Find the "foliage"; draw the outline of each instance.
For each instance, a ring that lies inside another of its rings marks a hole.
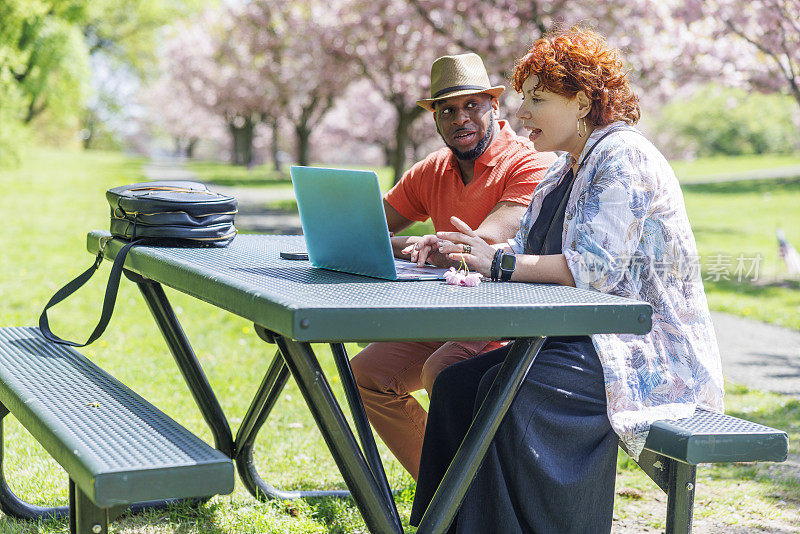
[[[18,150],[23,138],[25,131],[19,117],[19,111],[23,105],[23,100],[17,85],[12,79],[12,75],[10,71],[0,66],[0,92],[3,96],[0,100],[0,136],[0,168],[19,164],[19,154]]]
[[[429,95],[430,82],[429,75],[431,65],[436,58],[445,54],[462,52],[451,39],[438,33],[424,23],[411,5],[405,0],[351,0],[342,4],[339,16],[342,32],[333,42],[334,52],[348,58],[357,64],[362,75],[367,78],[382,96],[389,108],[393,109],[395,117],[393,121],[390,163],[393,167],[395,183],[399,180],[406,165],[406,149],[412,123],[426,112],[414,102]],[[354,121],[364,121],[371,127],[372,116],[360,115],[356,109],[352,116]]]
[[[4,127],[0,135],[0,160],[14,158],[20,142],[14,142],[23,126],[38,121],[32,130],[40,137],[73,138],[79,119],[83,121],[83,135],[88,144],[93,134],[101,129],[104,117],[117,113],[126,94],[101,85],[95,88],[99,94],[90,100],[90,80],[105,79],[91,76],[94,66],[90,64],[90,57],[102,56],[113,69],[128,70],[142,76],[150,70],[158,43],[159,32],[163,26],[191,11],[200,0],[4,0],[0,5],[0,92],[3,96],[0,112]]]
[[[0,116],[3,126],[0,136],[0,161],[15,161],[18,157],[20,132],[46,109],[50,111],[48,119],[62,125],[73,117],[86,98],[88,73],[88,51],[80,33],[79,24],[85,14],[85,2],[81,0],[9,0],[0,4],[0,95]]]
[[[192,15],[204,4],[203,0],[93,0],[87,3],[85,17],[81,28],[91,55],[101,53],[116,63],[132,68],[140,75],[146,77],[158,60],[157,47],[165,26]]]
[[[771,94],[753,93],[740,88],[728,88],[717,85],[705,85],[691,98],[678,98],[662,109],[656,126],[662,140],[661,145],[666,152],[675,155],[710,156],[718,154],[731,155],[777,153],[790,153],[800,148],[800,135],[793,120],[796,110],[790,97]]]

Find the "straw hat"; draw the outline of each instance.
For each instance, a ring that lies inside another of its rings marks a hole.
[[[435,60],[431,68],[431,98],[416,101],[417,105],[429,111],[434,111],[433,105],[436,101],[447,98],[471,94],[486,93],[496,98],[504,91],[505,87],[501,85],[497,86],[492,86],[482,59],[475,52],[451,56],[444,56]]]

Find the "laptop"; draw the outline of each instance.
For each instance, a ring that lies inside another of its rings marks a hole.
[[[393,256],[377,175],[371,171],[292,166],[290,172],[306,243],[309,261],[315,267],[390,280],[442,280],[447,269],[430,266],[418,266],[414,263]]]

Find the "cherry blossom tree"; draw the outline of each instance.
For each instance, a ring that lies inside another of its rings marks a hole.
[[[235,4],[220,11],[211,11],[196,24],[178,29],[169,52],[171,66],[177,79],[188,87],[195,101],[225,118],[231,132],[234,163],[247,165],[252,161],[252,148],[256,125],[264,121],[272,130],[273,160],[278,168],[278,138],[281,119],[291,121],[296,138],[297,161],[304,165],[309,163],[309,140],[312,130],[332,105],[334,98],[351,80],[352,69],[340,56],[322,53],[324,49],[322,39],[335,19],[327,15],[328,4],[318,0],[301,4],[259,0],[242,4]]]
[[[231,10],[206,11],[196,22],[176,25],[172,39],[167,44],[167,56],[172,77],[185,88],[194,103],[224,118],[232,139],[232,163],[240,165],[249,165],[253,160],[253,139],[255,126],[262,118],[265,111],[276,105],[269,92],[265,91],[259,75],[260,68],[269,68],[266,58],[253,57],[245,41],[237,40],[239,33],[236,18]]]
[[[800,0],[688,0],[674,10],[675,19],[682,22],[687,30],[694,38],[683,42],[684,57],[699,74],[770,92],[784,92],[790,94],[800,106]]]
[[[342,33],[333,38],[330,44],[334,52],[349,58],[356,63],[361,74],[370,80],[388,104],[387,114],[392,107],[395,115],[391,161],[395,181],[399,180],[405,168],[410,128],[416,119],[426,112],[414,103],[429,94],[430,82],[429,76],[431,63],[439,56],[463,51],[453,40],[437,32],[423,21],[412,5],[404,0],[352,0],[342,5],[338,18]],[[374,120],[379,124],[382,118],[375,116]]]
[[[312,141],[315,147],[315,153],[321,161],[330,161],[338,163],[351,163],[364,162],[377,165],[391,165],[395,144],[395,127],[397,119],[395,108],[387,102],[369,79],[361,78],[349,85],[336,100],[335,104],[312,135]],[[442,146],[430,113],[423,113],[414,120],[407,131],[408,139],[405,157],[406,161],[421,159],[429,150]]]
[[[310,134],[333,105],[336,96],[340,94],[353,79],[356,72],[353,63],[340,55],[326,53],[325,45],[332,35],[340,31],[330,3],[319,0],[309,0],[301,5],[289,2],[284,3],[261,0],[251,4],[249,11],[250,23],[259,28],[267,28],[270,33],[269,50],[273,59],[273,69],[261,72],[265,82],[275,91],[282,115],[292,124],[295,133],[296,161],[301,165],[309,165]]]
[[[206,107],[197,105],[190,94],[187,87],[173,79],[168,71],[159,78],[139,92],[138,99],[144,111],[140,121],[145,128],[152,132],[163,132],[172,139],[176,156],[194,157],[195,150],[200,140],[213,141],[224,140],[226,135],[226,124],[221,116],[214,114]]]
[[[683,78],[668,67],[681,58],[682,50],[675,39],[691,38],[685,28],[681,34],[675,32],[679,27],[671,12],[681,4],[680,0],[570,0],[496,0],[492,2],[477,0],[352,0],[344,4],[340,19],[343,36],[332,39],[333,50],[347,55],[357,62],[362,74],[372,82],[395,112],[392,166],[397,180],[404,169],[409,127],[423,113],[413,102],[428,91],[430,65],[437,56],[473,50],[482,56],[495,83],[507,79],[517,58],[525,53],[533,41],[552,28],[580,23],[593,27],[607,36],[613,45],[622,48],[632,69],[631,79],[652,97],[662,98],[672,93]],[[503,99],[514,101],[513,95]]]
[[[685,72],[680,70],[684,43],[694,37],[674,18],[673,13],[683,2],[679,0],[500,0],[485,2],[477,0],[408,0],[424,23],[442,37],[449,36],[461,49],[470,49],[483,56],[489,70],[505,78],[509,76],[517,59],[543,34],[558,27],[569,27],[576,24],[587,25],[604,34],[612,45],[622,49],[626,61],[631,67],[631,79],[639,87],[662,97],[673,92],[675,87],[684,77]]]

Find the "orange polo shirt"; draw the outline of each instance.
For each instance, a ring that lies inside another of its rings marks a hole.
[[[507,122],[501,120],[499,129],[493,141],[482,155],[475,160],[474,176],[470,184],[464,185],[456,159],[451,150],[445,147],[431,154],[408,170],[401,179],[385,196],[386,201],[403,216],[413,221],[424,221],[431,218],[436,231],[451,231],[456,230],[449,220],[451,216],[456,215],[474,229],[478,227],[496,204],[502,201],[511,201],[528,207],[534,190],[556,158],[552,152],[537,152],[529,140],[516,135]]]

